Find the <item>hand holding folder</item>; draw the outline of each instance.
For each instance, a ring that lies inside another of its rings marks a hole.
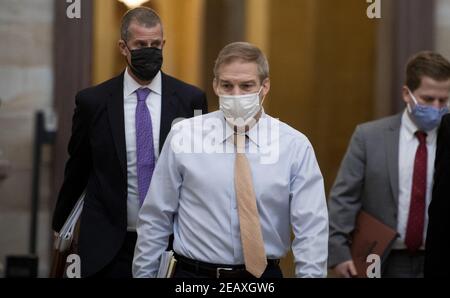
[[[86,193],[86,189],[79,198],[59,233],[56,237],[54,243],[54,251],[53,262],[50,277],[56,278],[60,278],[64,277],[64,272],[66,265],[66,257],[72,253],[76,253],[76,249],[77,243],[73,240],[77,240],[78,228],[79,219],[83,208],[84,200]]]
[[[365,211],[360,211],[356,221],[355,229],[352,235],[351,252],[352,258],[357,271],[357,276],[355,277],[365,278],[367,269],[370,264],[367,261],[367,256],[371,254],[375,254],[382,258],[388,248],[396,238],[397,234],[396,230],[395,230],[381,222]]]

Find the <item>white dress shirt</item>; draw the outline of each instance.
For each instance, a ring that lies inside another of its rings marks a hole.
[[[174,252],[189,258],[210,263],[231,265],[244,263],[240,234],[239,221],[234,184],[235,147],[231,141],[233,132],[227,124],[221,111],[211,113],[182,121],[173,127],[164,146],[145,201],[139,213],[137,229],[138,237],[133,264],[133,276],[138,277],[155,277],[158,269],[160,256],[166,247],[169,235],[174,233]],[[278,120],[264,114],[259,121],[247,134],[247,156],[251,169],[264,242],[266,254],[269,259],[283,258],[291,247],[291,229],[295,237],[292,244],[296,267],[296,277],[325,277],[327,270],[328,242],[328,215],[323,180],[312,146],[304,135]]]
[[[419,141],[415,134],[419,129],[411,119],[406,109],[402,116],[401,122],[399,144],[399,188],[398,211],[398,218],[397,231],[400,235],[395,242],[393,248],[396,249],[406,249],[405,241],[410,205],[414,165],[416,152],[419,145]],[[431,199],[433,180],[434,166],[436,147],[436,132],[437,128],[427,132],[426,144],[427,142],[427,171],[426,194],[426,201],[425,218],[423,236],[423,241],[425,243],[428,220],[428,207]],[[421,248],[424,249],[424,243]]]
[[[159,143],[161,112],[161,96],[162,92],[161,77],[161,71],[157,74],[150,84],[146,86],[142,86],[133,79],[128,72],[128,67],[124,74],[124,113],[125,135],[126,146],[128,187],[127,188],[128,193],[127,202],[127,231],[136,231],[136,223],[139,210],[139,202],[137,178],[136,155],[136,139],[135,116],[137,101],[137,95],[135,91],[140,88],[148,87],[151,91],[146,101],[151,117],[153,134],[153,138],[155,157],[155,162],[159,154]]]

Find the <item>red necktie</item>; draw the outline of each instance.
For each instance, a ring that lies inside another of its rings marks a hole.
[[[418,130],[415,134],[419,141],[419,145],[416,152],[415,158],[410,206],[405,241],[406,246],[410,252],[414,252],[419,249],[423,242],[423,237],[425,213],[426,186],[427,176],[427,152],[426,141],[427,133]]]

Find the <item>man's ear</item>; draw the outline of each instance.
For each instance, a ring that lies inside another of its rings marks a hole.
[[[266,80],[265,78],[262,84],[262,97],[267,96],[268,92],[269,94],[270,88],[270,78],[266,78]]]
[[[408,88],[405,84],[402,88],[402,95],[403,101],[407,104],[409,103],[411,99],[410,100],[410,95],[408,91]]]
[[[215,77],[213,80],[213,85],[212,83],[214,92],[218,97],[220,95],[217,93],[218,81]]]
[[[122,39],[118,41],[119,50],[121,54],[122,55],[126,57],[128,56],[128,50],[124,41]]]

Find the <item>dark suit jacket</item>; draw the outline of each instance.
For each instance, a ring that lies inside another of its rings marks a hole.
[[[449,247],[449,243],[448,239],[450,224],[450,168],[450,115],[446,115],[443,119],[438,133],[435,165],[434,182],[432,200],[428,209],[429,219],[426,243],[425,272],[425,277],[450,276],[450,259],[448,255]]]
[[[55,231],[60,230],[79,196],[87,186],[87,193],[80,223],[79,249],[82,276],[88,276],[99,271],[112,260],[122,246],[126,234],[127,222],[127,168],[124,117],[123,74],[97,86],[80,91],[76,96],[76,106],[73,118],[72,135],[68,146],[69,158],[66,164],[64,181],[59,194],[54,213],[52,226]],[[200,110],[207,114],[207,103],[205,94],[197,88],[187,84],[167,75],[162,74],[162,96],[160,138],[160,151],[171,127],[173,120],[180,117],[189,118],[194,115],[194,110]]]

